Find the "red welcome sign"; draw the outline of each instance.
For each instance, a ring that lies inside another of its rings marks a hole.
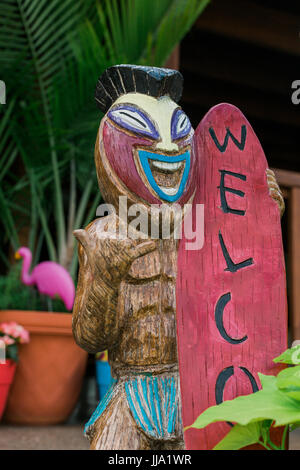
[[[287,348],[287,311],[285,271],[279,211],[276,202],[270,197],[266,177],[267,162],[260,143],[248,121],[236,107],[228,104],[220,104],[209,111],[196,130],[194,142],[199,167],[198,188],[193,205],[204,204],[204,247],[199,251],[185,250],[185,238],[181,241],[178,254],[177,299],[177,319],[178,349],[184,426],[191,425],[206,408],[237,396],[257,391],[260,387],[258,372],[275,375],[280,367],[271,361]],[[230,423],[215,423],[202,430],[190,429],[185,432],[186,449],[211,449],[230,431]]]

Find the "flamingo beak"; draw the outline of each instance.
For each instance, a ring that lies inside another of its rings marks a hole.
[[[17,251],[16,251],[14,256],[16,260],[22,259],[21,258],[21,256],[19,252]]]

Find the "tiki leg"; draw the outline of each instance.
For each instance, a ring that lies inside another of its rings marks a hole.
[[[163,441],[160,446],[155,449],[152,448],[152,450],[185,450],[185,444],[183,439],[181,440],[177,440]]]
[[[149,439],[145,435],[137,426],[136,422],[132,416],[126,400],[126,399],[122,393],[119,397],[114,397],[108,408],[104,411],[100,417],[95,423],[95,427],[91,441],[90,450],[150,450],[151,448]]]

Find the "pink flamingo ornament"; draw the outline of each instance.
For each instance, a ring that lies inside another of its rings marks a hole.
[[[67,309],[68,310],[72,310],[75,296],[75,287],[72,279],[69,273],[64,267],[57,263],[50,261],[41,262],[33,269],[31,275],[29,272],[32,260],[32,252],[26,247],[20,247],[15,254],[15,258],[18,259],[23,258],[23,262],[21,276],[21,281],[26,285],[36,285],[40,293],[53,298],[57,295],[62,299]]]

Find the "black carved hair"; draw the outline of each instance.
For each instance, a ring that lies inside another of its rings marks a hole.
[[[181,99],[183,84],[183,78],[180,72],[170,69],[145,66],[129,65],[125,65],[118,65],[110,67],[102,74],[98,80],[95,93],[95,97],[98,107],[105,113],[111,106],[118,97],[124,94],[132,92],[136,92],[148,95],[157,98],[168,94],[173,101],[177,102]]]

